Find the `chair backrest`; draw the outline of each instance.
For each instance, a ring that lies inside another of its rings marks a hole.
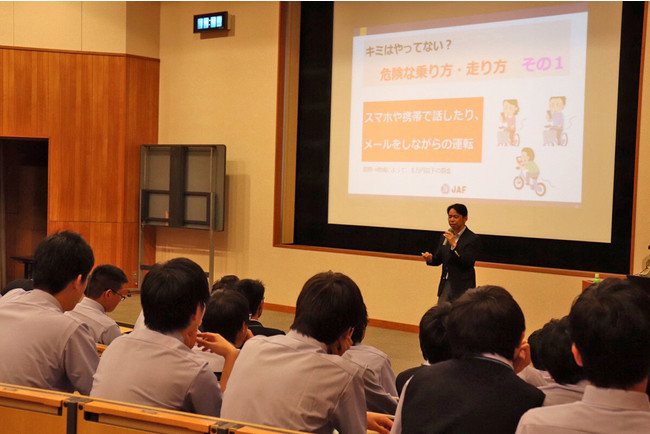
[[[14,433],[33,432],[48,434],[64,434],[72,432],[79,434],[141,434],[154,432],[164,434],[168,433],[207,434],[301,434],[296,431],[226,420],[214,417],[139,405],[35,388],[0,383],[0,432]]]
[[[69,409],[65,402],[70,398],[69,394],[61,393],[39,389],[23,387],[0,383],[0,424],[2,432],[13,433],[39,432],[47,434],[66,433],[68,423]]]

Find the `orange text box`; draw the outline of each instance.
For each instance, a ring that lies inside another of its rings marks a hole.
[[[364,102],[363,128],[362,162],[448,162],[471,163],[481,162],[482,154],[483,96],[470,98],[458,98],[423,100]]]

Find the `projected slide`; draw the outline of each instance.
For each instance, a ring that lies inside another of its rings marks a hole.
[[[587,11],[523,19],[478,19],[472,24],[436,26],[427,22],[358,28],[353,40],[348,193],[354,195],[398,196],[547,202],[577,204],[582,202],[583,138],[587,36]]]

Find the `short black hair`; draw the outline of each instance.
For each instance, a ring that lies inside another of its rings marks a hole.
[[[468,215],[468,210],[467,208],[464,204],[456,203],[447,207],[447,214],[449,214],[450,210],[453,209],[459,214],[463,217],[467,217]]]
[[[530,348],[531,360],[534,367],[539,370],[547,370],[543,360],[542,355],[542,345],[544,334],[549,331],[549,327],[547,323],[545,326],[531,333],[527,340]]]
[[[474,354],[489,353],[495,353],[504,357],[509,360],[513,359],[515,349],[519,346],[525,327],[525,319],[520,307],[508,291],[498,286],[488,285],[469,290],[454,302],[447,321],[447,331],[452,350],[453,356],[458,358]]]
[[[423,358],[432,364],[452,358],[451,348],[447,334],[447,319],[448,315],[451,310],[451,303],[444,302],[432,307],[423,315],[419,325],[419,340]]]
[[[26,291],[29,291],[33,289],[33,279],[28,279],[20,278],[12,281],[7,284],[5,288],[0,291],[0,295],[4,295],[13,289],[20,288]]]
[[[627,389],[641,382],[650,374],[650,295],[628,280],[609,278],[587,288],[574,302],[569,315],[569,328],[571,337],[582,359],[585,377],[597,387],[606,388]]]
[[[304,285],[298,297],[296,304],[296,314],[291,328],[296,331],[326,344],[332,344],[349,329],[354,327],[361,322],[363,317],[368,315],[360,290],[354,281],[344,274],[329,271],[314,275]]]
[[[245,297],[240,293],[236,291],[228,289],[220,289],[211,293],[206,309],[201,327],[201,330],[205,332],[217,333],[234,345],[237,337],[238,332],[242,329],[242,325],[249,319],[248,303]]]
[[[572,351],[572,342],[569,332],[569,328],[568,315],[560,320],[554,319],[544,326],[545,331],[542,337],[541,348],[541,355],[545,367],[556,383],[563,384],[575,384],[584,379],[583,369],[575,362]]]
[[[105,291],[110,289],[114,291],[118,291],[122,285],[128,282],[128,279],[123,270],[113,265],[108,264],[104,264],[96,267],[90,275],[87,287],[86,286],[85,295],[90,298],[95,299],[99,298]]]
[[[34,255],[33,274],[34,287],[54,295],[60,292],[72,281],[81,275],[83,281],[85,281],[94,264],[94,255],[92,249],[80,234],[69,230],[53,233],[37,245]]]
[[[265,290],[264,284],[260,280],[248,279],[242,279],[235,283],[235,289],[243,295],[247,300],[250,315],[254,315],[264,298]]]
[[[367,328],[368,324],[368,317],[367,312],[365,309],[363,314],[360,318],[358,323],[354,327],[353,334],[352,332],[351,338],[354,345],[361,343],[364,337],[364,334]]]
[[[164,333],[181,330],[189,325],[192,315],[196,312],[197,306],[204,306],[209,298],[209,286],[204,272],[199,265],[187,258],[175,258],[164,263],[154,265],[144,278],[141,290],[141,302],[146,326],[152,330]]]
[[[240,280],[238,276],[234,275],[224,275],[217,281],[213,283],[211,290],[212,292],[221,289],[236,289],[236,284]]]

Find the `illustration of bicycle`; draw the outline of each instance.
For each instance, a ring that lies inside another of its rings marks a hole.
[[[563,146],[561,147],[567,146],[568,142],[568,136],[564,129],[560,129],[560,133],[558,136],[558,128],[556,127],[546,126],[543,135],[543,141],[544,145],[552,145]],[[557,141],[559,136],[559,142]]]
[[[516,190],[521,190],[527,183],[527,174],[525,170],[525,165],[526,161],[519,155],[516,159],[518,166],[515,168],[520,170],[519,174],[513,179],[513,184]],[[528,177],[530,182],[531,187],[535,192],[540,197],[545,195],[547,190],[546,184],[542,181],[538,181],[539,174]]]
[[[538,180],[534,178],[531,180],[532,184],[531,188],[533,188],[536,194],[541,197],[545,195],[547,190],[545,182],[540,181],[536,181]],[[520,174],[515,177],[513,181],[514,187],[518,190],[522,189],[526,183],[526,176],[523,169],[520,169]]]
[[[568,121],[566,127],[559,126],[545,125],[543,132],[543,142],[544,146],[557,146],[566,147],[568,144],[568,135],[566,131],[571,128],[575,118],[573,115]]]

